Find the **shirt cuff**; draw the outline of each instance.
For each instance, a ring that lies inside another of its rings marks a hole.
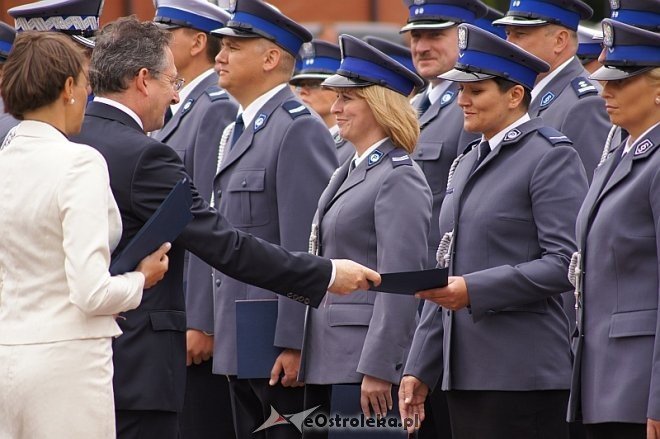
[[[328,289],[331,287],[335,280],[336,274],[336,268],[335,263],[332,259],[331,261],[332,267],[332,271],[330,280],[328,285]]]

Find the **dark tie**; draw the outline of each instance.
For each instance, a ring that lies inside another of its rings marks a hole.
[[[478,156],[477,161],[476,161],[472,172],[474,172],[485,159],[491,151],[491,149],[488,141],[482,141],[478,146]]]
[[[165,113],[164,120],[164,125],[166,125],[172,117],[173,115],[173,113],[170,106],[168,106]]]
[[[350,164],[349,167],[348,174],[346,175],[350,175],[356,167],[356,158],[352,159]]]
[[[234,128],[232,136],[231,144],[230,145],[230,150],[234,146],[244,130],[244,122],[241,114],[240,113],[237,117]]]
[[[418,108],[418,112],[419,116],[422,116],[428,109],[431,105],[430,99],[429,98],[428,93],[425,93],[420,103]]]

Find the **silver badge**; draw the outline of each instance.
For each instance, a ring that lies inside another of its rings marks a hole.
[[[612,25],[606,22],[602,24],[603,30],[603,37],[604,35],[603,44],[607,47],[612,47],[614,44],[614,33]]]
[[[413,4],[416,5],[421,5],[425,4],[426,0],[414,0]]]
[[[620,7],[620,0],[610,0],[610,6],[612,10],[618,10]]]
[[[643,154],[650,149],[653,145],[653,144],[649,139],[645,139],[645,140],[638,144],[634,152],[634,156],[637,156]]]
[[[230,14],[234,14],[236,10],[236,8],[237,0],[229,0],[229,5],[227,9],[227,10]]]
[[[463,26],[459,26],[458,29],[458,46],[460,50],[464,50],[467,49],[468,39],[468,32],[467,28]]]
[[[313,45],[311,42],[307,42],[302,45],[301,52],[301,56],[303,59],[307,59],[314,58],[315,56],[315,50]]]
[[[254,123],[254,129],[255,131],[262,127],[265,122],[267,118],[268,117],[264,114],[260,114]]]
[[[506,134],[504,138],[505,141],[516,139],[517,137],[521,135],[521,132],[517,129],[513,129]]]

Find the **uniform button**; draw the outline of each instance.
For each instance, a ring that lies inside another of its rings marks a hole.
[[[449,310],[446,312],[447,314],[448,317],[450,315],[450,311]]]
[[[247,184],[246,180],[243,180],[241,184],[243,188],[244,187],[248,185]]]
[[[217,197],[218,199],[221,198],[222,192],[222,190],[218,190],[217,193],[216,199]]]
[[[221,279],[216,279],[215,282],[216,287],[219,287],[221,284]]]

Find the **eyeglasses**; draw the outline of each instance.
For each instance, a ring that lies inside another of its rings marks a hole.
[[[321,88],[321,85],[322,81],[312,81],[308,82],[301,82],[295,85],[295,88],[297,92],[299,92],[303,89],[312,90],[316,90]]]
[[[167,77],[171,84],[174,90],[174,91],[179,92],[182,88],[185,82],[185,79],[176,77],[163,72],[157,72],[166,77]]]

